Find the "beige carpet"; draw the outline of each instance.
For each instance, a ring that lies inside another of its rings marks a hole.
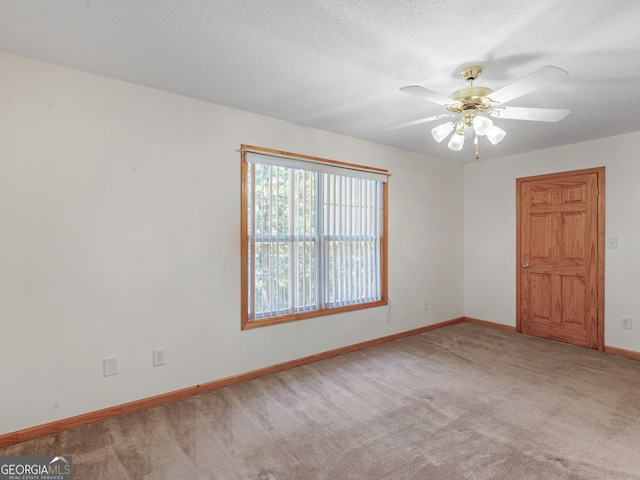
[[[640,479],[640,362],[586,349],[466,323],[461,323],[152,409],[3,449],[0,455],[73,455],[74,480],[125,479],[255,479],[259,480],[350,479],[511,479],[593,479]]]

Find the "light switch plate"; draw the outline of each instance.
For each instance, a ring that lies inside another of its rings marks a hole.
[[[105,377],[107,376],[116,375],[118,372],[118,356],[113,356],[111,357],[105,357],[103,360],[103,373]]]

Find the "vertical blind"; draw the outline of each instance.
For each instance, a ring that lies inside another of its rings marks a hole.
[[[381,238],[383,234],[382,187],[388,177],[378,173],[245,151],[247,166],[246,188],[247,194],[247,280],[248,320],[254,321],[330,308],[378,301],[381,297]]]

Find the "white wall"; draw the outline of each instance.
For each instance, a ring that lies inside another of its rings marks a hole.
[[[516,310],[516,227],[515,178],[595,167],[605,166],[605,228],[607,237],[618,237],[618,249],[605,249],[605,345],[640,352],[640,298],[636,282],[640,275],[640,216],[638,212],[640,201],[638,147],[640,143],[640,132],[494,160],[465,165],[464,219],[464,291],[465,315],[508,325],[515,326]],[[620,329],[620,317],[624,315],[633,317],[633,330]]]
[[[0,434],[124,403],[449,319],[463,315],[463,166],[424,156],[101,77],[0,53],[0,384],[2,389]],[[238,148],[244,143],[390,169],[390,308],[384,307],[249,330],[240,331],[240,159]],[[102,358],[118,355],[120,374],[109,377],[102,376]],[[152,368],[152,348],[166,346],[167,366]],[[430,300],[429,311],[422,310],[422,299]]]

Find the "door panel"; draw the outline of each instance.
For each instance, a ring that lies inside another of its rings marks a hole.
[[[587,300],[586,295],[586,288],[585,279],[581,277],[562,276],[562,280],[563,284],[561,289],[562,295],[562,323],[570,323],[582,326],[586,326],[586,318],[584,305]]]
[[[551,276],[549,275],[531,274],[531,314],[533,318],[544,319],[550,322],[552,321],[551,311],[552,307],[551,286]]]
[[[584,233],[588,233],[586,229],[586,221],[584,213],[572,213],[563,215],[562,224],[562,231],[563,235],[562,242],[564,251],[563,254],[564,259],[585,260],[586,249],[585,244],[586,239]]]
[[[547,214],[543,215],[531,215],[530,219],[531,225],[531,242],[530,246],[531,258],[539,259],[551,260],[552,256],[553,235],[552,232],[552,219],[550,215]]]
[[[526,178],[517,180],[518,263],[517,286],[517,330],[524,333],[595,348],[603,348],[603,324],[599,321],[603,311],[603,262],[602,255],[604,239],[604,210],[603,206],[604,168]]]

